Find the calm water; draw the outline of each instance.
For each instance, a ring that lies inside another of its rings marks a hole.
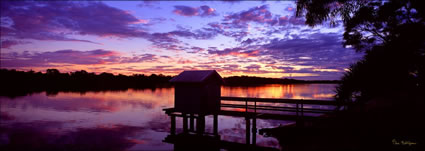
[[[0,148],[5,147],[19,149],[52,149],[71,148],[77,150],[82,150],[86,149],[95,150],[173,150],[173,145],[161,141],[169,134],[170,119],[161,109],[173,107],[174,88],[159,88],[157,89],[97,92],[88,92],[84,94],[76,93],[59,93],[54,96],[48,96],[44,93],[34,94],[12,99],[0,96],[1,109],[0,120]],[[222,87],[222,96],[258,97],[273,98],[316,99],[331,99],[334,94],[334,84],[315,84],[281,85],[274,85],[243,87]],[[242,118],[219,116],[219,132],[222,140],[245,143],[245,120]],[[257,129],[266,128],[271,128],[291,123],[289,121],[257,120]],[[278,148],[279,144],[276,139],[257,134],[257,145]],[[212,132],[212,117],[206,117],[206,132]],[[177,117],[177,132],[182,131],[182,119]]]

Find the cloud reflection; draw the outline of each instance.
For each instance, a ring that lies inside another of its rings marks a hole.
[[[56,128],[60,127],[61,123],[55,122],[45,122],[39,121],[37,122],[13,124],[13,126],[5,127],[1,127],[0,135],[6,136],[0,147],[3,150],[43,150],[47,151],[52,150],[75,150],[86,151],[92,150],[115,151],[125,150],[131,147],[137,143],[132,139],[127,139],[138,134],[144,128],[132,126],[118,125],[108,127],[80,128],[74,131],[62,133],[57,133],[60,128],[56,130],[51,130],[52,126]]]

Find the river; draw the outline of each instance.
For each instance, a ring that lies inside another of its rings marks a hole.
[[[14,98],[0,97],[0,148],[16,150],[63,150],[60,148],[72,148],[76,150],[172,150],[174,145],[162,141],[169,134],[170,124],[170,119],[161,109],[172,107],[174,102],[174,88],[157,88],[155,89],[93,92],[78,93],[70,92],[60,92],[54,95],[48,95],[44,92]],[[270,84],[270,85],[242,87],[222,87],[222,96],[254,97],[267,98],[319,99],[324,100],[331,100],[334,94],[335,84],[292,84],[288,85]],[[245,120],[241,118],[224,116],[218,116],[218,130],[222,140],[245,143]],[[261,136],[257,132],[257,146],[280,148],[278,141],[274,138]],[[266,128],[271,128],[292,123],[289,121],[267,120],[257,120],[257,129]],[[206,131],[212,131],[212,118],[208,116],[206,120]],[[177,132],[182,132],[182,119],[177,117]]]

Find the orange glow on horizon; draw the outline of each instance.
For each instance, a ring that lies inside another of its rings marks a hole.
[[[53,64],[51,65],[57,66],[61,66],[61,68],[51,67],[52,68],[40,67],[27,67],[16,69],[22,71],[28,71],[32,70],[32,71],[45,73],[47,69],[58,69],[62,73],[69,73],[84,70],[90,73],[94,73],[99,74],[104,72],[111,73],[115,75],[121,74],[129,76],[136,74],[143,74],[148,75],[155,74],[159,75],[160,74],[168,76],[175,76],[185,70],[214,70],[214,68],[189,68],[173,67],[162,69],[152,69],[148,68],[140,69],[135,68],[130,70],[125,67],[118,65],[111,65],[107,68],[101,64],[97,65],[72,65],[72,66],[65,64]],[[319,76],[318,74],[310,73],[292,73],[283,71],[273,70],[274,69],[268,70],[245,72],[243,70],[239,71],[236,68],[235,71],[230,70],[216,69],[222,77],[241,76],[250,76],[272,78],[294,78],[308,76]],[[116,70],[113,68],[120,68],[123,70]],[[103,62],[105,64],[109,64],[104,62]]]

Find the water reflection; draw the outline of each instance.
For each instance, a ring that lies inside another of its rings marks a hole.
[[[253,87],[222,87],[222,96],[228,96],[249,97],[272,98],[282,98],[303,99],[331,99],[335,93],[333,92],[335,85],[333,84],[290,84],[286,85],[278,84],[271,84],[269,85]]]
[[[144,142],[144,140],[130,139],[133,137],[143,132],[143,127],[128,126],[118,125],[110,127],[77,128],[76,130],[68,132],[60,130],[64,123],[56,122],[36,121],[38,122],[24,123],[14,123],[13,126],[2,128],[2,145],[7,145],[6,150],[62,150],[66,148],[68,150],[100,150],[109,151],[124,150],[139,143]]]
[[[97,92],[75,93],[60,92],[54,95],[48,95],[44,92],[16,98],[0,97],[0,150],[61,150],[65,148],[72,150],[168,150],[173,149],[173,145],[161,141],[169,134],[170,124],[170,119],[161,109],[174,106],[174,88],[159,88],[157,89]],[[313,84],[311,85],[270,85],[251,87],[222,87],[222,96],[260,97],[277,98],[328,99],[332,98],[334,85],[324,84]],[[218,119],[219,127],[219,134],[222,140],[234,142],[245,142],[245,120],[241,118],[221,116]],[[288,124],[288,121],[257,120],[257,129],[268,128]],[[257,135],[257,145],[279,148],[277,140]],[[213,132],[212,117],[206,116],[206,132]],[[181,120],[177,119],[177,133],[182,131]]]

